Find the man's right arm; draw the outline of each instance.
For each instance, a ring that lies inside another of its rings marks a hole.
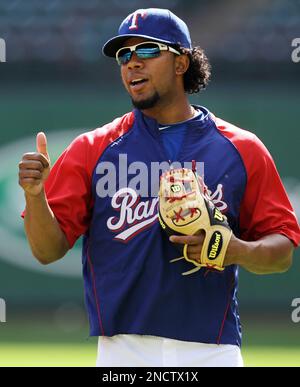
[[[44,184],[50,172],[50,159],[47,150],[47,141],[44,133],[37,134],[37,152],[24,154],[22,160],[19,164],[19,183],[25,193],[26,204],[25,217],[25,230],[33,255],[37,258],[39,262],[45,265],[58,260],[64,256],[70,248],[66,237],[61,229],[57,220],[48,203],[44,188]]]

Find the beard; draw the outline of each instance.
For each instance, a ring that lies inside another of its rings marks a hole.
[[[137,101],[132,98],[132,103],[135,108],[142,110],[150,109],[156,106],[160,99],[160,96],[157,91],[152,95],[152,96],[147,99],[143,100]]]

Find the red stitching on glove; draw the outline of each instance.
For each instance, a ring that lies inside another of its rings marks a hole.
[[[169,201],[170,203],[174,203],[173,202],[181,200],[185,198],[194,194],[195,194],[195,191],[191,191],[191,192],[179,197],[180,196],[175,197],[177,196],[168,197],[166,198],[168,202]]]
[[[178,222],[180,219],[184,221],[185,219],[181,214],[183,210],[181,207],[180,210],[178,213],[174,210],[174,213],[176,217],[175,222]]]

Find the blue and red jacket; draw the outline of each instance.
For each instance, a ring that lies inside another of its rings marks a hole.
[[[182,277],[182,273],[194,267],[183,259],[174,265],[168,262],[178,256],[177,250],[162,230],[157,220],[157,205],[158,179],[151,179],[151,163],[169,162],[159,135],[158,123],[137,109],[99,129],[81,135],[65,150],[53,167],[46,183],[46,192],[49,204],[68,240],[71,248],[79,237],[83,235],[82,259],[86,304],[89,318],[91,335],[112,336],[118,334],[133,334],[150,335],[194,342],[241,345],[241,331],[237,302],[238,266],[229,266],[221,273],[203,269],[192,275]],[[299,226],[294,213],[269,152],[255,135],[214,117],[207,109],[201,107],[203,114],[201,119],[187,122],[187,133],[176,161],[183,164],[195,160],[203,165],[204,180],[216,205],[225,213],[236,236],[247,241],[254,241],[266,235],[276,233],[284,235],[298,245],[300,238]],[[135,190],[134,178],[139,173],[148,173],[147,181],[153,189],[138,195]],[[102,165],[111,165],[115,167],[109,176],[114,178],[107,182],[107,188],[113,180],[116,185],[108,188],[113,195],[101,197],[105,172]],[[139,171],[129,170],[128,178],[123,178],[125,163],[132,166],[141,160],[149,170]]]

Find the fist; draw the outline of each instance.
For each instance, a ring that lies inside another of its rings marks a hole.
[[[38,196],[42,192],[44,188],[44,183],[49,175],[50,169],[50,158],[47,149],[47,140],[46,135],[42,132],[37,134],[36,140],[36,144],[37,152],[33,152],[24,154],[20,163],[19,164],[19,184],[27,194],[34,196]]]

